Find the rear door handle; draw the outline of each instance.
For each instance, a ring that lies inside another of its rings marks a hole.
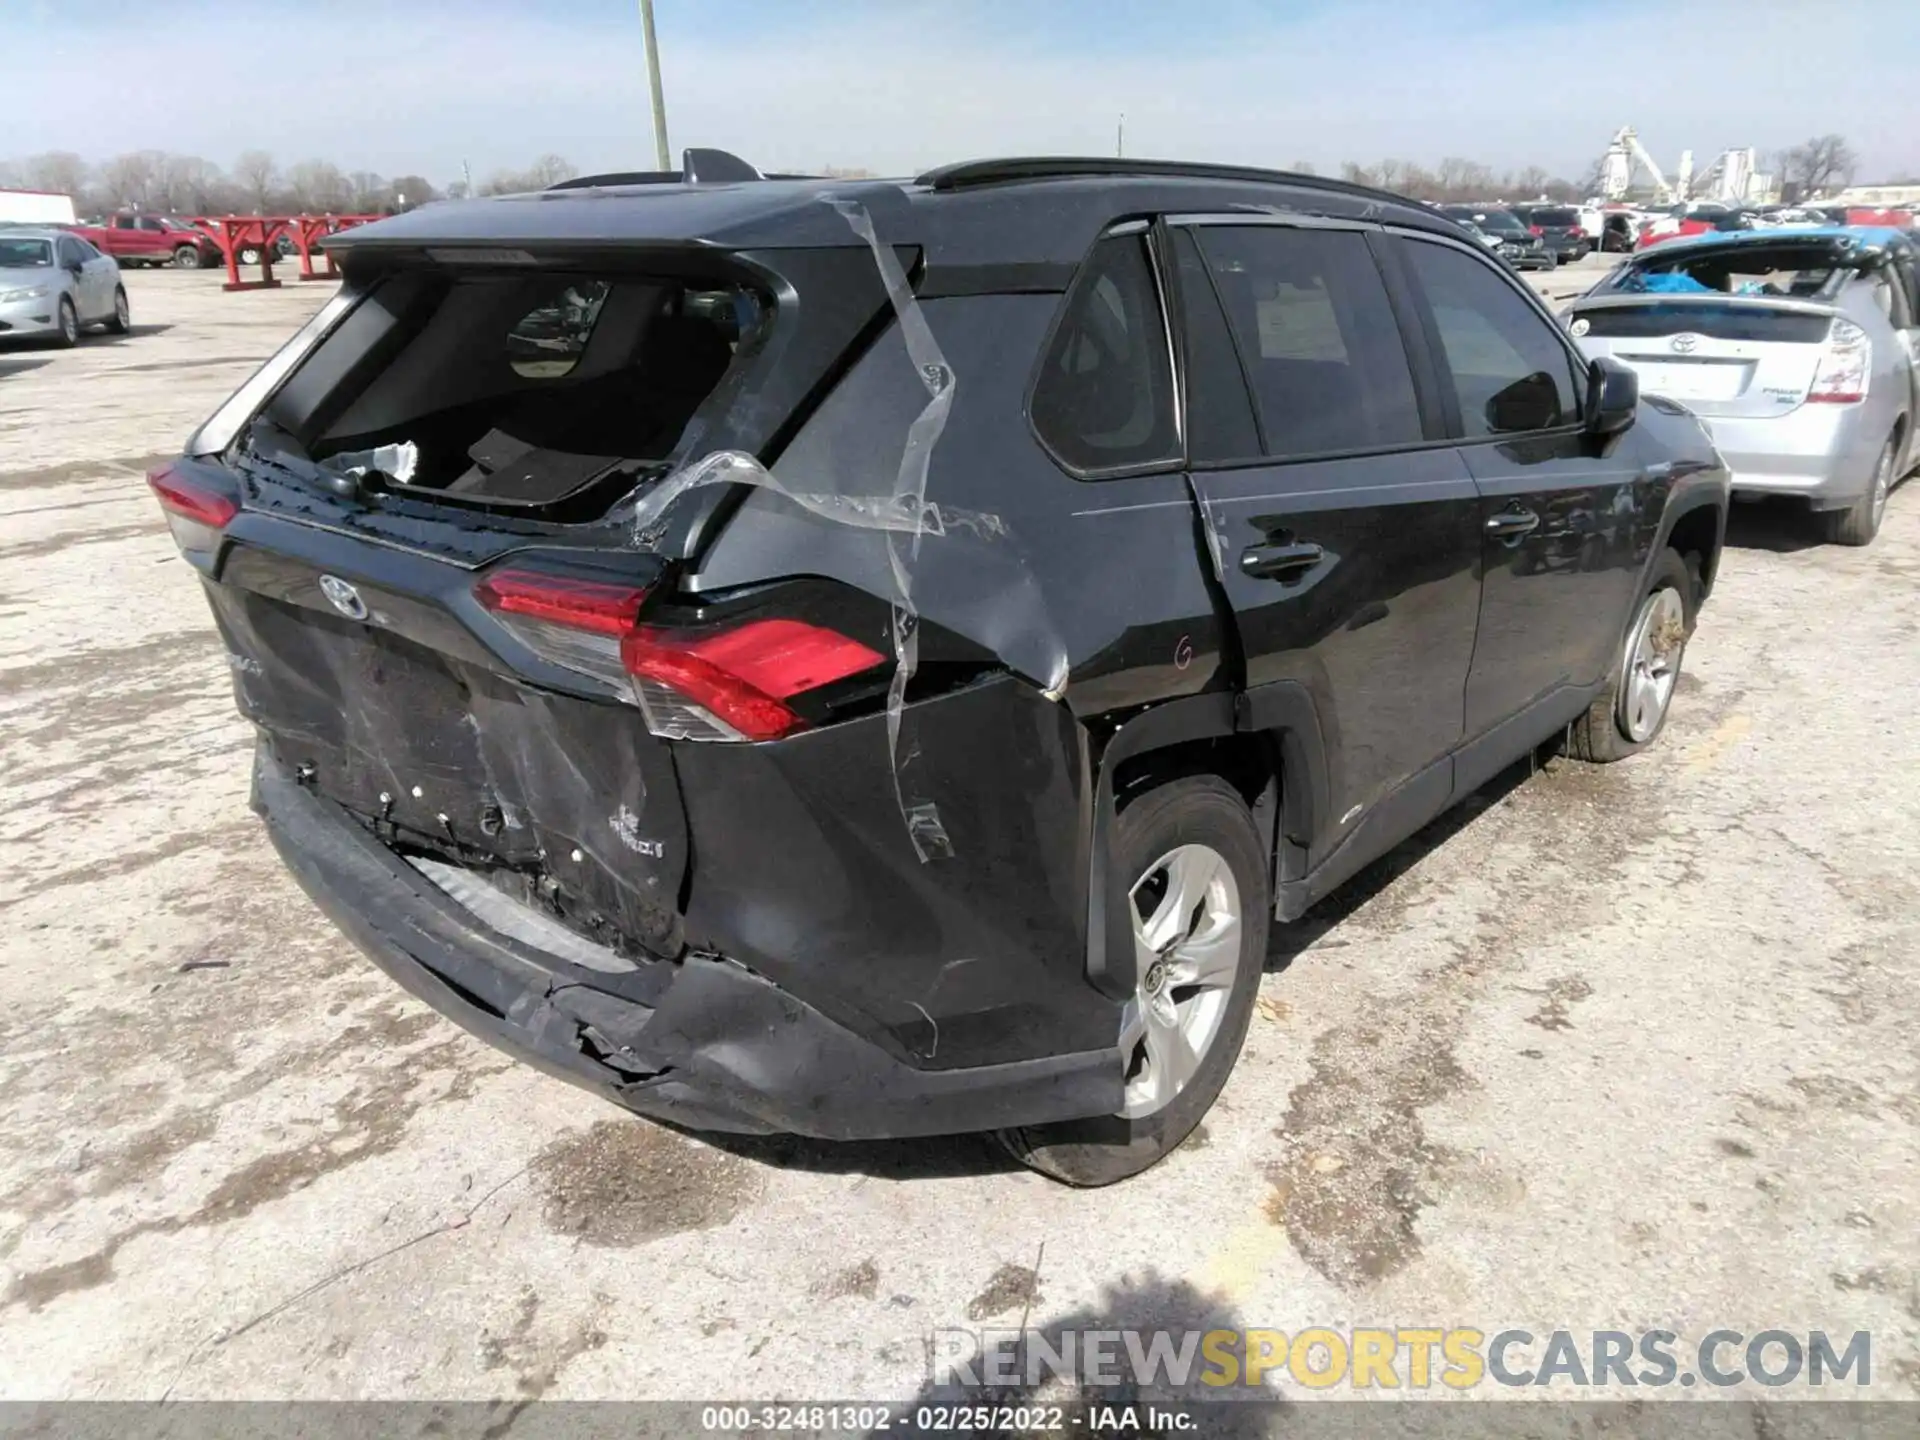
[[[1486,520],[1485,530],[1489,536],[1504,539],[1515,539],[1527,535],[1537,528],[1540,522],[1539,516],[1532,511],[1514,507],[1501,512]]]
[[[1324,558],[1324,548],[1311,542],[1280,545],[1265,544],[1249,546],[1240,556],[1240,568],[1248,577],[1281,580],[1293,578],[1319,564]]]

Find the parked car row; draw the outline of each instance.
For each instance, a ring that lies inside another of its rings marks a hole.
[[[184,556],[203,578],[257,742],[253,798],[274,845],[317,904],[403,986],[480,1035],[623,1106],[694,1129],[860,1138],[991,1130],[1023,1162],[1076,1185],[1115,1182],[1169,1154],[1207,1114],[1243,1047],[1275,920],[1289,920],[1518,758],[1558,736],[1589,761],[1623,759],[1657,739],[1722,548],[1727,476],[1701,421],[1610,359],[1589,359],[1513,270],[1434,210],[1359,186],[1237,168],[1131,160],[977,161],[899,183],[751,180],[722,187],[591,184],[567,204],[443,203],[341,237],[342,291],[150,479]],[[903,506],[900,455],[919,449],[918,482]],[[914,252],[911,293],[892,271]]]
[[[1910,230],[1828,227],[1704,233],[1643,250],[1566,309],[1565,318],[1583,352],[1632,367],[1644,389],[1684,404],[1707,424],[1739,495],[1792,495],[1805,500],[1831,542],[1868,545],[1879,531],[1892,487],[1920,461],[1920,246]]]

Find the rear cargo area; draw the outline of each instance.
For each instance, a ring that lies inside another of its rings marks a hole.
[[[430,265],[385,277],[271,399],[251,441],[282,464],[314,467],[317,479],[344,494],[371,487],[487,509],[576,521],[602,512],[674,451],[695,412],[763,329],[767,303],[746,287],[705,281],[539,268],[527,273]]]

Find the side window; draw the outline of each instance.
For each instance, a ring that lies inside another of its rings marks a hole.
[[[1459,404],[1465,437],[1477,438],[1555,428],[1580,418],[1571,357],[1550,323],[1540,316],[1491,265],[1445,245],[1408,239],[1405,243],[1409,262],[1427,298]]]
[[[1206,226],[1196,235],[1247,369],[1267,454],[1277,458],[1372,449],[1417,442],[1424,438],[1407,357],[1385,287],[1363,235],[1350,231],[1260,226]]]
[[[138,222],[138,228],[144,231],[153,232],[161,232],[165,228],[157,218],[143,217]]]
[[[569,282],[523,315],[506,333],[506,353],[513,370],[524,379],[557,379],[570,373],[578,364],[595,327],[610,287],[604,280]]]
[[[59,265],[63,268],[70,268],[83,262],[76,242],[69,238],[63,237],[57,241],[57,256]]]
[[[1212,282],[1190,230],[1181,226],[1171,231],[1182,318],[1185,371],[1185,411],[1189,456],[1197,462],[1251,459],[1263,453],[1242,367]]]
[[[1091,471],[1174,460],[1179,452],[1168,341],[1144,237],[1132,235],[1101,240],[1076,278],[1040,367],[1029,408],[1036,432],[1061,460],[1073,468]]]
[[[125,230],[134,228],[135,223],[132,218],[123,214],[112,216],[110,228],[118,230]]]

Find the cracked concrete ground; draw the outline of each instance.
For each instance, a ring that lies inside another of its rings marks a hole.
[[[1875,1396],[1920,1392],[1920,731],[1913,718],[1920,659],[1920,484],[1895,492],[1883,537],[1865,552],[1807,546],[1791,514],[1743,506],[1666,735],[1649,754],[1605,770],[1560,761],[1512,771],[1298,925],[1278,931],[1246,1055],[1202,1132],[1168,1163],[1121,1190],[1081,1194],[1014,1170],[976,1139],[839,1148],[791,1139],[707,1145],[627,1117],[491,1051],[406,997],[323,922],[281,871],[245,803],[248,741],[198,586],[175,552],[140,476],[325,297],[322,285],[227,297],[209,275],[129,273],[137,335],[68,352],[0,352],[0,1398],[909,1396],[924,1381],[924,1336],[935,1326],[1123,1317],[1277,1327],[1363,1324],[1873,1331]]]

